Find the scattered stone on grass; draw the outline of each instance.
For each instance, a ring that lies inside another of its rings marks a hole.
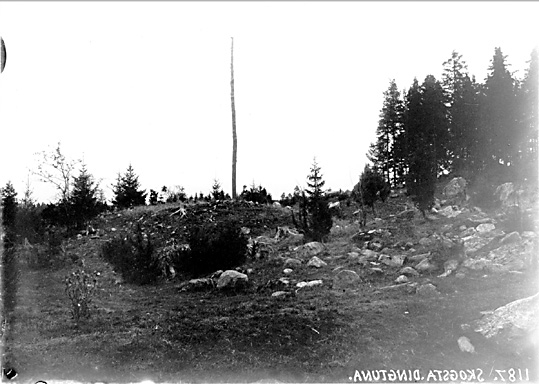
[[[444,268],[444,273],[438,276],[439,277],[445,277],[449,275],[458,268],[459,262],[458,260],[452,259],[446,261],[443,266]]]
[[[431,253],[429,251],[428,253],[424,253],[415,255],[407,256],[407,259],[412,262],[418,262],[430,257]]]
[[[347,270],[341,270],[334,278],[333,287],[337,289],[342,289],[351,288],[356,286],[360,280],[359,275],[355,271]]]
[[[481,234],[485,234],[492,231],[496,228],[494,224],[490,223],[482,223],[484,224],[480,224],[475,228],[478,233]]]
[[[432,283],[426,283],[428,284],[419,285],[421,286],[417,287],[416,292],[418,295],[427,296],[435,295],[439,295],[440,293]]]
[[[328,264],[316,256],[315,256],[311,258],[307,264],[308,267],[313,267],[320,268],[327,265]]]
[[[300,267],[302,264],[301,260],[293,258],[287,258],[284,263],[284,267],[287,268],[289,268]]]
[[[295,248],[294,251],[301,257],[308,257],[315,256],[323,252],[325,249],[323,244],[319,242],[310,242]]]
[[[196,290],[194,291],[201,290],[211,289],[214,287],[214,283],[212,279],[210,278],[200,278],[196,279],[193,279],[189,280],[189,284],[186,288],[189,290]]]
[[[409,281],[408,277],[406,275],[402,274],[403,275],[398,276],[396,280],[395,278],[395,281],[397,284],[408,283]]]
[[[301,281],[303,282],[298,282],[296,285],[297,288],[312,287],[318,286],[323,284],[323,281],[321,280],[314,280],[307,282]]]
[[[272,294],[271,296],[276,298],[279,297],[283,297],[288,295],[288,292],[284,291],[277,291],[273,293]]]
[[[378,254],[378,253],[372,250],[368,249],[365,249],[361,251],[361,253],[364,257],[365,256],[368,261],[373,261],[378,260],[379,255]]]
[[[217,288],[221,289],[228,288],[237,288],[245,286],[248,282],[248,276],[244,274],[234,270],[227,270],[221,274],[218,280],[217,284]]]
[[[467,337],[463,336],[461,336],[457,341],[459,348],[462,352],[472,353],[472,354],[476,353],[475,350],[475,349],[471,342]]]
[[[283,272],[285,275],[289,275],[293,273],[293,270],[289,268],[287,268],[283,270]]]
[[[433,271],[437,269],[437,265],[433,262],[431,261],[427,258],[426,258],[422,260],[414,267],[417,271],[422,272],[429,272]]]

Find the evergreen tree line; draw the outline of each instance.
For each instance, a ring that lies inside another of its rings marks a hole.
[[[400,93],[395,81],[391,80],[384,99],[376,134],[376,141],[371,146],[367,155],[375,170],[393,187],[406,184],[408,191],[416,200],[422,210],[428,208],[437,178],[442,175],[462,176],[470,182],[486,182],[493,185],[509,182],[526,183],[537,187],[538,163],[538,56],[536,48],[532,52],[528,67],[522,79],[517,79],[508,69],[509,65],[500,48],[496,47],[485,83],[479,83],[468,72],[466,63],[458,52],[453,51],[450,58],[444,63],[442,79],[438,80],[429,74],[421,85],[416,78],[408,91]]]

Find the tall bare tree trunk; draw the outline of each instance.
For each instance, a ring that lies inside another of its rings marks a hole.
[[[236,122],[235,102],[234,95],[234,81],[233,58],[233,38],[232,36],[231,51],[231,99],[232,117],[233,139],[233,146],[232,169],[232,197],[234,200],[237,198],[236,189],[236,173],[237,151],[237,145]]]

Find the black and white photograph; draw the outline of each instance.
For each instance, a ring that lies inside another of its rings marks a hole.
[[[0,228],[0,382],[28,384],[46,383],[528,383],[539,382],[539,335],[538,98],[539,2],[477,1],[1,1],[0,8],[0,188],[2,224]]]

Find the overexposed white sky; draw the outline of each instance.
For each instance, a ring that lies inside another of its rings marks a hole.
[[[243,185],[262,184],[277,200],[283,192],[291,192],[296,185],[304,186],[315,155],[329,189],[352,189],[365,164],[368,146],[374,140],[384,93],[394,77],[400,90],[409,89],[415,76],[421,83],[429,73],[441,80],[443,64],[455,49],[462,54],[471,75],[483,82],[496,47],[500,46],[517,78],[522,78],[533,48],[539,44],[539,2],[21,2],[0,2],[0,34],[7,47],[6,69],[0,76],[0,186],[10,180],[22,197],[29,171],[37,166],[36,152],[53,149],[58,141],[69,158],[84,158],[90,172],[97,178],[109,198],[116,176],[132,164],[144,189],[159,189],[163,186],[183,185],[189,195],[210,191],[214,178],[220,181],[226,193],[231,193],[232,128],[230,98],[230,38],[234,36],[234,65],[238,144],[237,189],[240,193]],[[31,187],[40,202],[54,199],[55,192],[30,176]]]

